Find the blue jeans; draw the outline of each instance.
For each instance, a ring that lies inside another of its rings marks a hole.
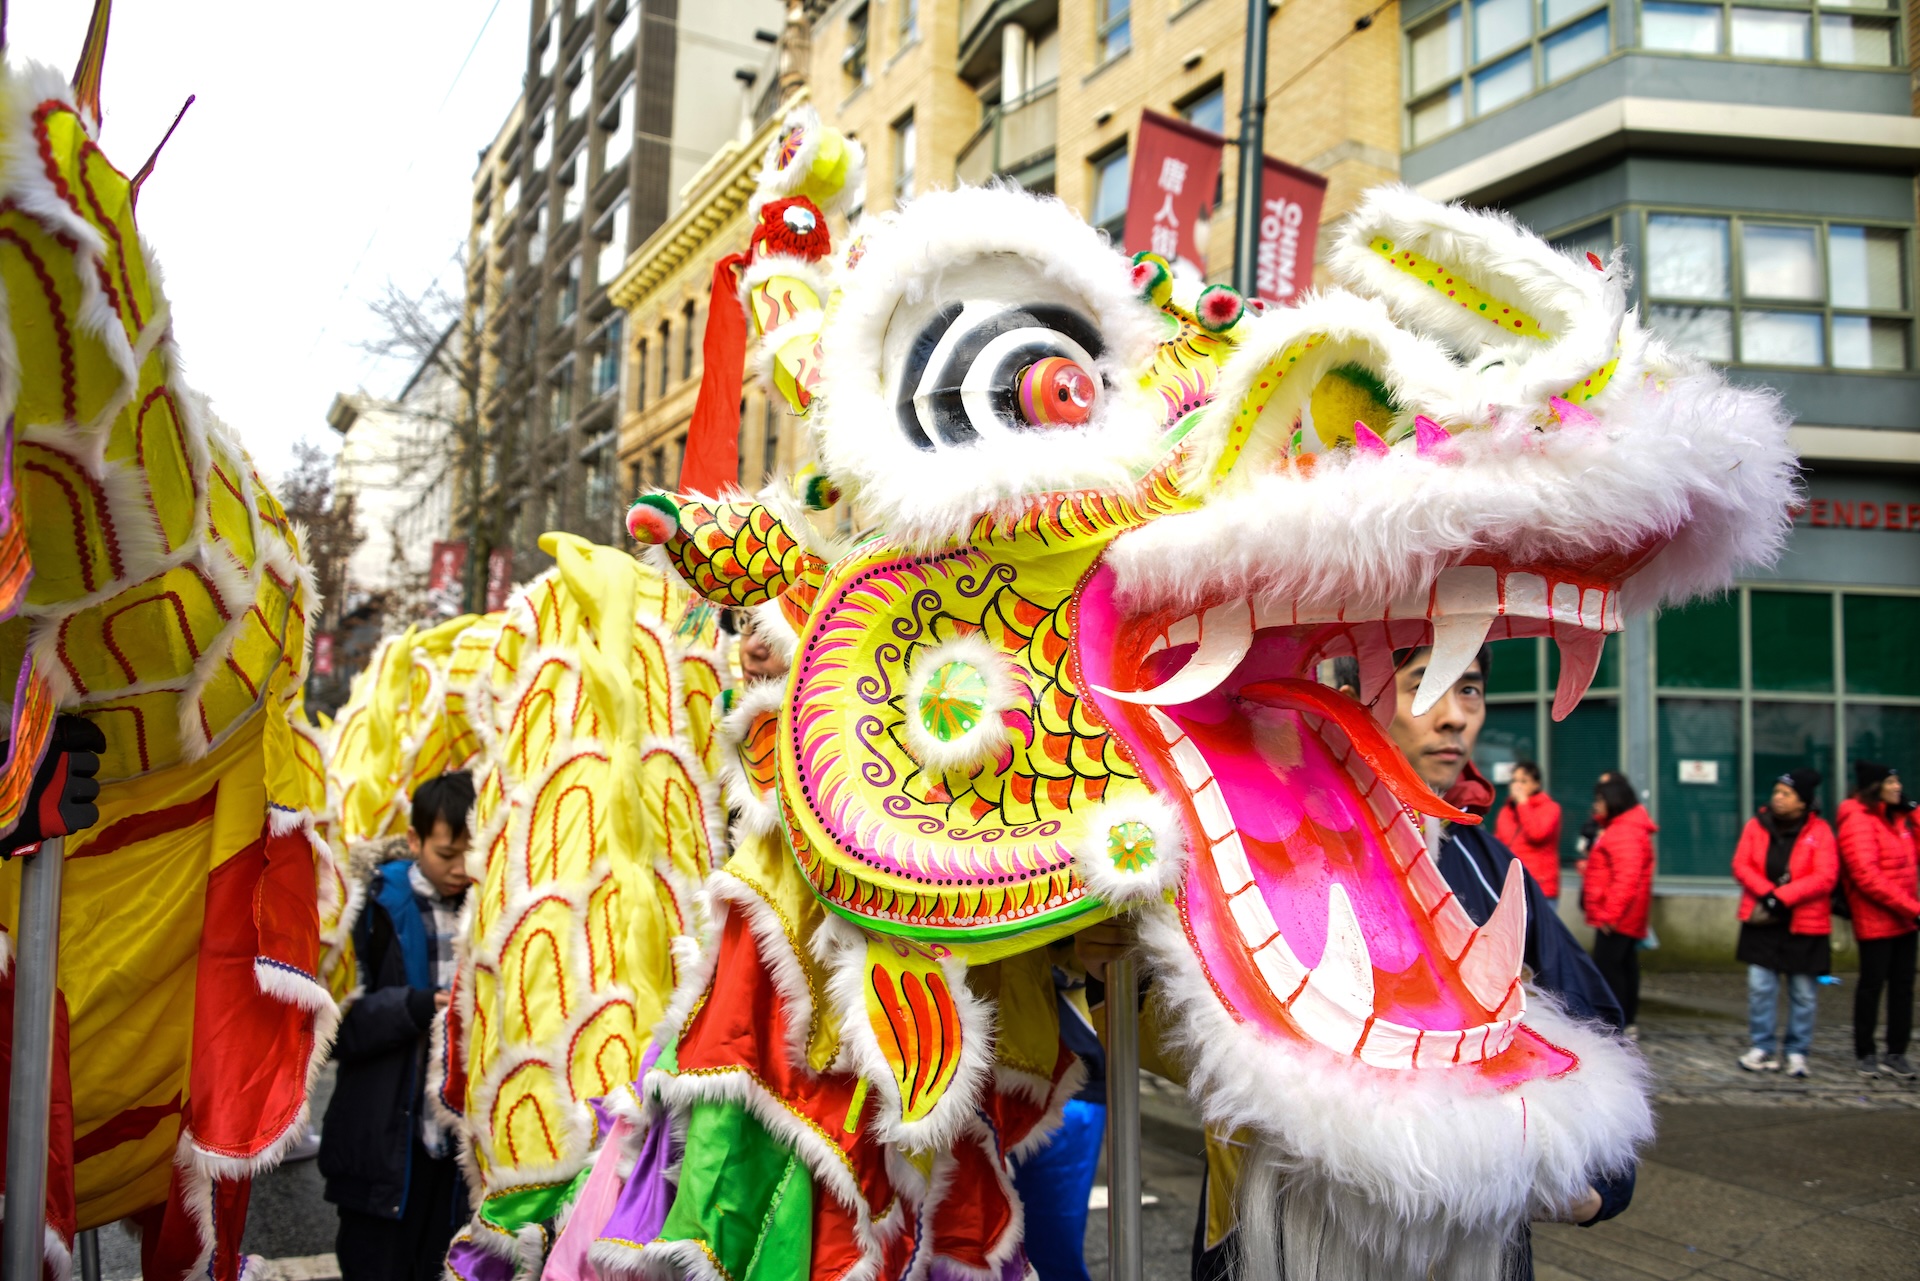
[[[1750,1041],[1753,1046],[1769,1052],[1774,1050],[1777,1039],[1777,1001],[1782,978],[1789,984],[1789,1012],[1783,1053],[1804,1055],[1809,1052],[1815,1024],[1817,981],[1812,975],[1783,975],[1759,966],[1749,965],[1748,981]]]
[[[1042,1281],[1089,1281],[1089,1272],[1083,1256],[1089,1201],[1104,1138],[1105,1106],[1076,1099],[1066,1102],[1063,1120],[1049,1144],[1026,1156],[1015,1168],[1014,1181],[1025,1207],[1027,1259]]]

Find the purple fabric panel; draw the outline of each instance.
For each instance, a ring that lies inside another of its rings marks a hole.
[[[449,1270],[465,1281],[512,1281],[516,1269],[514,1263],[484,1249],[470,1240],[461,1240],[454,1243],[449,1253],[447,1262]]]

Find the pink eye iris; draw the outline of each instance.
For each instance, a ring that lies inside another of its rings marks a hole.
[[[1097,390],[1094,378],[1077,363],[1067,357],[1051,356],[1034,363],[1022,372],[1017,383],[1018,404],[1024,421],[1039,427],[1073,427],[1086,424],[1093,411]]]

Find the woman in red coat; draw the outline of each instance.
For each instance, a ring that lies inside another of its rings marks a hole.
[[[1549,899],[1558,899],[1560,862],[1561,807],[1543,791],[1539,766],[1531,761],[1519,761],[1514,764],[1506,803],[1501,806],[1496,823],[1496,838],[1518,857],[1527,871],[1531,873]]]
[[[1769,805],[1746,824],[1733,857],[1732,870],[1743,891],[1737,959],[1748,965],[1750,1048],[1738,1061],[1746,1071],[1778,1071],[1777,1000],[1783,977],[1791,993],[1784,1048],[1789,1076],[1806,1077],[1816,1012],[1817,978],[1830,969],[1830,903],[1840,868],[1834,834],[1811,807],[1822,776],[1813,769],[1797,769],[1775,780]]]
[[[1658,830],[1627,779],[1618,773],[1603,777],[1594,793],[1605,815],[1588,856],[1582,896],[1587,924],[1597,931],[1591,956],[1620,1003],[1631,1035],[1636,1022],[1639,987],[1638,945],[1647,935],[1655,862],[1653,834]]]
[[[1855,761],[1856,791],[1839,809],[1839,840],[1843,881],[1861,957],[1861,973],[1853,1009],[1858,1072],[1869,1077],[1885,1072],[1906,1081],[1916,1076],[1905,1055],[1912,1028],[1917,937],[1920,933],[1920,887],[1917,874],[1915,826],[1895,770],[1870,761]],[[1887,993],[1887,1054],[1875,1058],[1875,1027],[1882,988]]]

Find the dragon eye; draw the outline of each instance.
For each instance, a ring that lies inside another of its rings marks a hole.
[[[927,321],[907,350],[898,382],[897,411],[901,430],[916,447],[964,446],[980,438],[1017,430],[1079,426],[1090,420],[1100,387],[1093,368],[1105,349],[1095,325],[1080,313],[1059,305],[970,302],[945,308]]]

